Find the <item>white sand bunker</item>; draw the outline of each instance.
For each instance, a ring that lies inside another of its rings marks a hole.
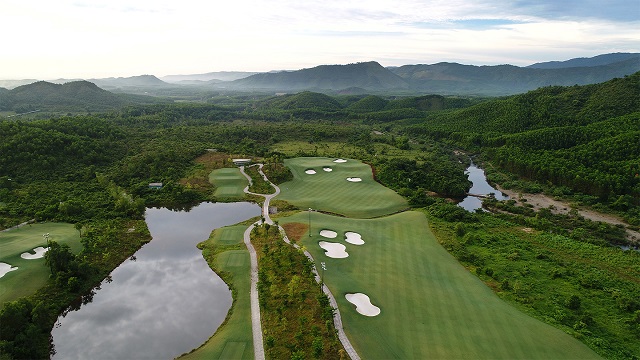
[[[357,245],[362,245],[365,243],[362,239],[361,235],[359,233],[353,232],[345,232],[345,241],[352,244]]]
[[[342,159],[340,158],[333,161],[335,163],[346,163],[347,161],[346,159]]]
[[[346,178],[347,181],[354,182],[361,182],[362,180],[361,178],[357,177],[350,177]]]
[[[370,302],[370,298],[365,294],[361,293],[356,293],[352,294],[346,294],[345,296],[346,300],[357,306],[356,307],[356,311],[361,314],[367,316],[375,316],[379,315],[381,311],[380,308],[374,305]]]
[[[19,268],[17,267],[13,267],[9,264],[1,262],[0,263],[0,278],[1,278],[6,274],[11,271],[17,270]]]
[[[325,229],[320,231],[320,235],[327,238],[336,238],[337,236],[337,232],[331,230],[327,230]]]
[[[40,247],[38,247],[34,249],[33,250],[35,254],[30,254],[32,253],[26,252],[21,254],[21,258],[29,260],[43,258],[45,253],[48,251],[48,248]]]
[[[316,174],[316,171],[312,169],[308,169],[304,171],[306,172],[304,173],[311,175]]]
[[[332,172],[333,169],[330,167],[323,167],[323,170],[326,172]]]
[[[343,244],[321,241],[320,240],[319,246],[326,251],[325,255],[332,258],[345,258],[349,256],[346,250],[346,246],[342,245]]]

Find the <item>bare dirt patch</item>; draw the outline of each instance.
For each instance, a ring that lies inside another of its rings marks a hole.
[[[573,209],[568,203],[554,199],[544,194],[538,194],[522,193],[511,190],[504,189],[496,185],[496,189],[507,195],[512,199],[516,200],[517,206],[524,206],[524,204],[530,204],[533,210],[537,211],[543,208],[547,208],[554,214],[567,214]],[[628,240],[635,243],[640,242],[640,232],[629,229],[624,221],[615,215],[602,213],[591,210],[575,208],[579,215],[589,220],[607,223],[613,225],[621,225],[625,226]]]
[[[303,235],[307,233],[309,228],[307,224],[301,223],[287,223],[282,225],[286,233],[288,238],[293,241],[297,242],[301,239]]]

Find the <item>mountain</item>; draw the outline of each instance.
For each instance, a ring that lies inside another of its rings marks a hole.
[[[7,91],[0,91],[0,110],[13,111],[20,113],[34,110],[71,112],[101,111],[113,110],[128,104],[141,103],[156,103],[163,100],[149,97],[121,94],[115,94],[100,88],[96,84],[86,81],[76,81],[63,84],[56,84],[44,81],[40,81],[27,85],[23,85]]]
[[[632,59],[640,63],[640,53],[610,53],[608,54],[603,54],[588,58],[583,57],[581,58],[576,58],[564,61],[555,61],[535,63],[531,65],[527,66],[527,68],[549,69],[554,69],[574,67],[587,67],[607,65],[627,60]]]
[[[379,91],[403,89],[409,89],[409,84],[404,80],[376,62],[365,62],[345,65],[323,65],[311,68],[294,71],[286,71],[274,73],[260,73],[225,84],[226,88],[239,89],[270,90],[297,91],[306,90],[329,90],[336,91],[348,88],[361,88],[371,91]]]
[[[100,87],[106,89],[113,88],[136,87],[156,87],[169,86],[171,85],[159,79],[155,76],[151,75],[140,75],[138,76],[127,77],[123,77],[113,78],[115,77],[96,79],[89,79],[89,81],[94,83]]]
[[[179,75],[168,75],[161,78],[164,82],[173,83],[187,84],[191,83],[196,84],[199,82],[208,82],[213,80],[222,81],[232,81],[244,78],[259,73],[257,72],[247,72],[225,71],[219,72],[212,72],[201,74]]]
[[[36,79],[22,79],[20,80],[0,80],[0,87],[11,89],[19,86],[24,85],[30,84],[39,81]]]
[[[527,68],[510,65],[486,66],[463,65],[455,63],[439,63],[431,65],[407,65],[390,69],[394,73],[405,80],[417,91],[431,93],[448,94],[485,95],[500,96],[522,93],[542,87],[558,85],[562,86],[583,85],[598,83],[640,71],[640,63],[634,57],[626,60],[606,65],[599,66],[550,69]]]

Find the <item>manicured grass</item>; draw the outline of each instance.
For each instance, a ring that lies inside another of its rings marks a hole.
[[[370,218],[390,214],[407,208],[408,204],[400,195],[376,182],[373,178],[371,167],[356,160],[348,159],[346,163],[333,163],[334,158],[297,158],[284,160],[285,165],[291,169],[294,179],[280,185],[281,193],[276,199],[285,200],[303,209],[311,208],[317,210],[334,213],[357,218]],[[362,182],[350,182],[346,180],[349,176],[362,178]],[[309,175],[304,172],[309,169],[315,170],[317,174]],[[333,170],[327,173],[322,167],[329,167]]]
[[[193,352],[180,358],[183,359],[245,359],[249,360],[254,358],[250,305],[250,256],[243,243],[243,235],[247,225],[235,225],[214,230],[209,239],[201,244],[205,258],[215,270],[233,289],[234,301],[228,317],[215,334],[202,346]]]
[[[221,169],[213,170],[209,176],[209,181],[215,185],[216,189],[214,193],[215,198],[226,199],[241,198],[245,196],[243,190],[248,184],[247,179],[243,176],[238,168],[223,168]]]
[[[49,277],[50,271],[46,265],[44,258],[30,260],[22,259],[20,255],[25,252],[33,253],[32,249],[41,246],[46,248],[46,242],[42,234],[50,233],[50,240],[69,245],[73,253],[78,253],[82,248],[78,231],[71,224],[61,223],[38,223],[24,226],[20,228],[0,233],[0,261],[19,268],[6,274],[0,280],[0,307],[5,303],[34,293],[45,284]]]
[[[429,229],[424,213],[410,211],[376,219],[349,219],[318,213],[311,213],[311,237],[306,234],[302,236],[302,244],[313,254],[318,270],[321,262],[327,263],[323,278],[337,299],[346,332],[362,359],[416,359],[420,358],[451,359],[578,359],[599,358],[596,354],[576,339],[523,313],[500,299],[485,285],[456,261],[437,241]],[[381,314],[375,317],[366,317],[356,312],[355,307],[344,298],[345,293],[366,293],[374,305],[381,307]],[[344,259],[333,259],[326,256],[317,243],[322,240],[338,242],[346,246],[349,257]],[[343,241],[346,230],[361,233],[364,245],[353,245]],[[282,223],[292,222],[306,224],[309,216],[306,211],[278,220]],[[318,234],[323,228],[339,232],[336,239],[324,239]]]

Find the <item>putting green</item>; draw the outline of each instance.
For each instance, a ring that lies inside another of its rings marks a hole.
[[[0,262],[7,263],[14,267],[18,267],[18,270],[12,271],[0,278],[0,307],[6,302],[15,300],[21,297],[30,295],[34,293],[45,284],[50,274],[50,270],[45,264],[45,258],[28,260],[21,257],[21,253],[28,252],[39,246],[46,247],[46,242],[42,234],[50,233],[50,240],[69,245],[73,253],[78,253],[82,248],[78,231],[71,224],[61,223],[39,223],[24,226],[10,231],[0,232]]]
[[[205,344],[190,354],[184,355],[179,359],[254,359],[250,301],[250,258],[245,246],[241,245],[242,250],[230,250],[219,253],[215,259],[217,269],[229,275],[236,291],[233,306],[227,320]],[[243,225],[235,225],[214,230],[212,235],[207,242],[214,246],[232,246],[243,242],[243,234],[247,227]]]
[[[390,214],[407,208],[408,204],[400,195],[376,182],[373,178],[371,167],[356,160],[347,159],[345,163],[335,163],[333,158],[304,158],[286,159],[283,163],[292,170],[294,179],[280,185],[281,192],[277,199],[285,200],[303,209],[310,208],[317,210],[335,213],[351,217],[362,218],[370,218]],[[360,182],[347,181],[347,178],[361,178]],[[308,174],[304,172],[311,169],[315,170],[316,174]],[[325,167],[333,169],[331,171],[323,171]]]
[[[222,199],[231,199],[244,197],[244,189],[248,184],[248,180],[242,174],[238,168],[223,168],[221,169],[217,169],[212,171],[209,176],[209,181],[216,186],[214,197]]]
[[[376,219],[350,219],[318,213],[311,213],[311,237],[304,235],[301,243],[313,254],[318,270],[321,262],[325,262],[324,280],[336,297],[346,333],[362,359],[591,359],[599,357],[581,342],[559,330],[528,316],[501,300],[486,286],[457,262],[437,241],[429,229],[425,214],[418,212],[410,211]],[[332,229],[339,233],[335,241],[346,245],[349,258],[333,259],[325,255],[318,242],[326,239],[318,235],[321,229]],[[360,315],[355,306],[345,299],[346,293],[365,293],[381,311],[379,315],[372,317]],[[343,240],[346,231],[358,232],[366,242],[362,245],[352,245]],[[307,223],[309,214],[303,212],[279,220],[281,224],[290,222]]]

